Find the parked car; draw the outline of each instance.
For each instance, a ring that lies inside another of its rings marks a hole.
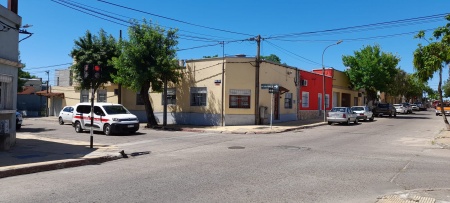
[[[422,102],[416,102],[415,104],[417,105],[420,111],[424,111],[427,110],[426,104],[425,106]]]
[[[351,109],[353,112],[357,113],[357,118],[358,120],[362,120],[366,121],[368,118],[371,122],[372,121],[374,120],[374,116],[372,111],[369,110],[369,107],[365,106],[355,106],[351,107]]]
[[[73,114],[74,107],[70,106],[66,106],[60,111],[58,121],[60,125],[63,125],[65,122],[70,123],[72,122]]]
[[[129,112],[125,107],[120,104],[104,103],[94,103],[94,114],[93,123],[92,127],[94,131],[100,131],[107,135],[119,133],[135,133],[139,128],[139,121],[137,117]],[[78,103],[74,108],[72,121],[72,125],[77,133],[81,133],[85,130],[89,130],[91,126],[91,103]]]
[[[401,103],[404,104],[407,109],[407,113],[412,113],[412,108],[410,104],[411,103],[404,102],[406,103]]]
[[[395,108],[397,113],[403,114],[407,114],[408,112],[408,107],[404,104],[393,104],[394,108]]]
[[[375,116],[388,115],[390,116],[388,117],[392,117],[392,116],[396,117],[396,110],[391,104],[387,103],[378,103],[372,110],[372,111]]]
[[[328,111],[327,118],[328,124],[330,125],[333,123],[344,123],[348,125],[351,123],[349,122],[355,122],[353,123],[358,124],[358,121],[356,112],[353,112],[350,107],[333,107],[329,113]]]
[[[21,113],[16,111],[16,130],[22,129],[21,128],[23,120],[23,117]]]
[[[415,104],[411,104],[411,107],[413,111],[419,111],[419,107]]]

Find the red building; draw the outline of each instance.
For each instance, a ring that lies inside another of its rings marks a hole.
[[[322,111],[324,107],[322,98],[323,92],[323,77],[322,72],[317,73],[317,71],[313,72],[299,70],[300,86],[298,109],[300,110],[300,118],[303,119],[315,118],[318,117],[323,116]],[[332,99],[332,86],[333,88],[332,79],[332,70],[327,69],[325,73],[325,106],[326,110],[330,110],[332,107],[331,103]]]

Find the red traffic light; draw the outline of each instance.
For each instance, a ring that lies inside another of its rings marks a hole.
[[[101,70],[100,66],[96,65],[95,67],[94,65],[94,70],[95,72],[99,72]]]

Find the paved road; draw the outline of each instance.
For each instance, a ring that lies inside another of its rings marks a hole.
[[[151,151],[150,155],[143,155],[101,164],[6,178],[2,179],[0,199],[10,202],[375,202],[382,196],[397,193],[427,195],[440,200],[450,201],[449,150],[432,145],[431,141],[443,127],[442,118],[434,116],[431,111],[402,116],[377,118],[375,122],[362,122],[358,125],[328,125],[286,133],[255,135],[149,131],[135,136],[112,136],[96,135],[94,140],[107,144],[115,144],[128,152]],[[83,139],[90,135],[75,134],[70,126],[59,126],[55,124],[54,131],[43,131],[35,133],[40,136],[65,136],[69,138]]]

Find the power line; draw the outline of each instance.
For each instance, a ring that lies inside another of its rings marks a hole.
[[[150,15],[162,18],[169,20],[174,21],[185,24],[212,30],[230,33],[235,34],[237,34],[249,36],[255,36],[253,35],[242,33],[221,29],[205,26],[187,22],[185,21],[179,20],[172,18],[163,16],[140,10],[128,7],[113,3],[103,0],[96,0],[103,3],[112,5],[118,7],[134,11]]]
[[[23,69],[27,69],[27,71],[30,70],[42,69],[46,68],[55,67],[67,65],[71,65],[73,63],[66,63],[62,64],[51,65],[39,67],[28,68],[26,67]]]
[[[340,31],[355,32],[351,30],[361,31],[365,31],[369,29],[377,29],[396,26],[396,27],[404,25],[410,25],[413,23],[418,24],[416,23],[435,21],[441,20],[448,14],[437,14],[435,15],[427,16],[411,18],[399,20],[368,24],[364,25],[352,26],[348,27],[331,29],[316,31],[312,31],[296,33],[284,34],[268,37],[265,39],[271,39],[291,37],[296,37],[306,35],[316,34],[333,33]]]
[[[111,14],[129,19],[133,19],[137,21],[143,21],[132,17],[126,16],[116,13],[101,9],[91,6],[84,4],[71,0],[58,0],[61,1],[68,2],[72,2],[75,4],[80,4],[76,6],[78,7],[87,10],[89,10],[86,8],[90,8],[95,10],[96,11],[100,11]],[[221,38],[219,39],[203,38],[204,39],[212,41],[218,41],[222,40],[222,37],[199,33],[183,30],[177,28],[180,32],[184,32],[193,34],[211,37],[217,38]],[[158,25],[160,26],[169,29],[176,29],[174,28],[162,25]],[[180,34],[179,35],[183,36],[196,38],[195,36],[192,36]],[[202,37],[197,37],[197,38],[201,38]],[[81,5],[83,6],[78,6]]]
[[[285,49],[268,41],[264,41],[276,48],[283,51],[295,56],[301,58],[302,60],[306,60],[306,62],[313,64],[321,65],[321,64],[312,60],[306,58],[295,53]]]

